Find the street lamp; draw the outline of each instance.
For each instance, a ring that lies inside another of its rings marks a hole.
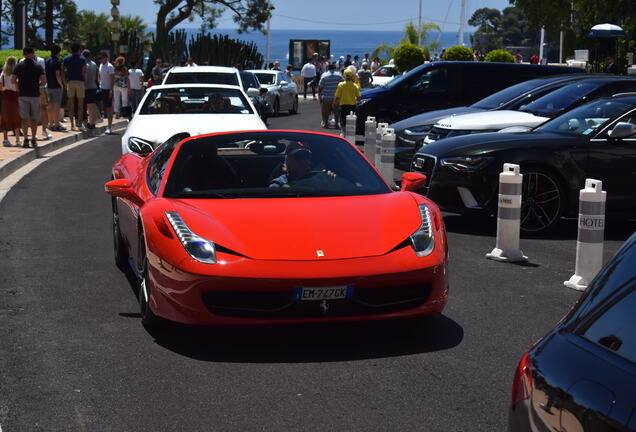
[[[119,10],[117,6],[120,4],[120,0],[111,0],[112,7],[111,10],[111,15],[112,19],[111,24],[111,39],[115,47],[116,52],[117,43],[120,38],[120,33],[121,25],[118,19],[120,15]]]

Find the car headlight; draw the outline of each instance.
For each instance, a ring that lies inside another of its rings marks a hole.
[[[128,149],[132,152],[139,154],[144,154],[151,153],[154,149],[153,142],[148,140],[137,137],[129,137],[127,143]]]
[[[433,223],[429,208],[423,204],[418,206],[419,208],[421,219],[421,225],[417,231],[410,236],[411,244],[415,252],[418,257],[424,257],[430,254],[434,249],[434,236]]]
[[[430,131],[433,125],[429,124],[425,125],[422,125],[410,127],[404,130],[404,133],[407,135],[418,134],[422,134]]]
[[[165,212],[167,218],[180,241],[189,255],[197,261],[208,264],[216,264],[216,249],[214,243],[197,235],[190,230],[177,212]]]
[[[490,157],[472,157],[469,156],[465,157],[454,157],[442,158],[439,165],[447,167],[455,171],[460,172],[473,172],[478,170],[482,168],[491,162],[494,159]]]

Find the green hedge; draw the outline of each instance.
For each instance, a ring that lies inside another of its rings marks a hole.
[[[404,73],[422,64],[423,64],[425,56],[424,50],[414,44],[408,43],[403,43],[396,48],[393,55],[395,65],[400,73]]]
[[[513,55],[507,51],[500,49],[496,49],[498,50],[493,50],[488,53],[485,58],[485,62],[505,62],[514,63],[515,59]]]
[[[465,46],[452,46],[446,50],[441,60],[466,61],[473,61],[474,59],[473,53],[471,49]]]
[[[6,60],[9,56],[15,56],[19,60],[23,57],[22,50],[9,49],[11,50],[0,50],[0,67],[3,67]],[[51,52],[46,50],[36,50],[36,55],[45,59],[49,58],[51,56]],[[65,50],[61,50],[60,57],[63,57],[69,54],[69,52]]]

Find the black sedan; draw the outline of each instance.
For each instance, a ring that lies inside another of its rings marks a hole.
[[[636,234],[634,234],[602,270],[569,314],[521,358],[513,380],[509,421],[509,432],[636,431],[636,321],[633,314],[636,309]]]
[[[636,94],[594,100],[549,121],[532,131],[524,133],[488,133],[447,138],[422,147],[414,157],[411,170],[427,175],[427,183],[421,191],[445,210],[464,214],[468,213],[493,214],[496,210],[498,187],[498,176],[504,163],[518,163],[524,176],[521,216],[521,229],[526,232],[540,233],[551,229],[561,216],[576,216],[578,209],[578,195],[587,177],[602,180],[607,194],[607,213],[633,215],[636,211],[636,190],[633,186],[636,180]]]
[[[395,163],[397,168],[408,169],[416,151],[437,121],[450,116],[487,111],[508,110],[516,110],[525,105],[572,82],[584,79],[608,76],[597,74],[571,74],[569,75],[556,75],[536,78],[513,85],[497,92],[471,105],[431,111],[415,115],[390,125],[394,129],[396,136]]]

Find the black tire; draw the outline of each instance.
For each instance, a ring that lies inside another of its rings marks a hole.
[[[542,234],[548,232],[555,227],[564,212],[566,202],[565,189],[561,180],[554,174],[547,170],[537,167],[529,167],[523,174],[521,218],[521,231],[527,234]]]
[[[273,115],[276,116],[279,114],[280,110],[280,102],[278,97],[277,97],[274,102],[273,109]]]
[[[112,227],[113,235],[114,257],[116,266],[123,271],[128,270],[128,252],[124,245],[120,230],[119,223],[119,218],[116,204],[116,200],[114,197],[112,202],[113,214]]]
[[[163,323],[162,319],[154,314],[149,305],[148,301],[152,289],[152,285],[148,273],[148,260],[146,254],[145,243],[143,234],[140,239],[139,247],[140,251],[140,260],[139,262],[141,266],[139,270],[138,297],[142,325],[148,329],[156,329],[161,327]]]
[[[289,114],[292,115],[298,113],[298,102],[299,104],[298,96],[295,96],[292,107],[289,111]]]

